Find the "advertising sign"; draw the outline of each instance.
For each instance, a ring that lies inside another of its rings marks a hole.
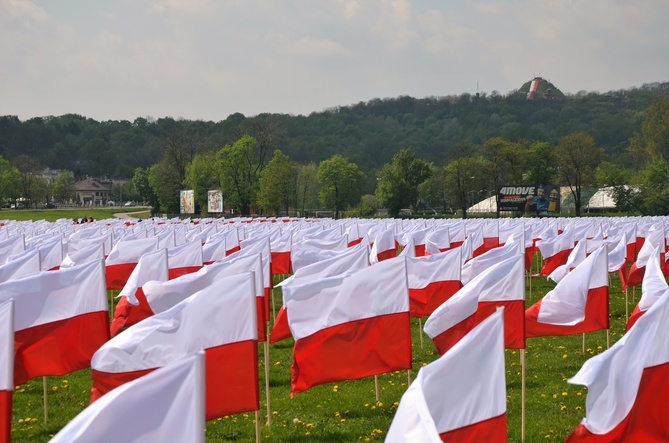
[[[208,190],[208,213],[219,213],[223,211],[223,204],[222,191],[218,190]]]
[[[505,211],[535,213],[559,213],[560,209],[560,187],[556,185],[523,186],[507,185],[501,188],[498,194],[499,207],[500,211]]]
[[[194,190],[180,190],[180,213],[185,214],[195,214],[194,199]]]

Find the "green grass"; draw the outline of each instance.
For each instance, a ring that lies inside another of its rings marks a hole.
[[[133,213],[133,217],[142,218],[150,217],[150,209],[146,209],[141,207],[133,207],[129,208],[83,208],[61,209],[16,210],[6,209],[0,210],[0,220],[17,220],[21,221],[32,220],[44,220],[53,222],[59,219],[80,219],[84,217],[92,217],[96,220],[100,220],[114,218],[114,214],[121,213]]]
[[[407,370],[378,376],[380,402],[376,403],[374,378],[328,384],[313,388],[290,399],[290,369],[292,358],[292,340],[270,346],[269,367],[272,419],[272,427],[262,426],[262,440],[281,442],[340,442],[383,441],[401,397],[408,385]],[[584,417],[586,391],[584,387],[566,384],[566,379],[572,377],[587,359],[606,350],[606,331],[586,334],[586,351],[582,353],[582,336],[534,338],[527,341],[526,388],[526,442],[563,441]],[[49,413],[48,423],[44,424],[42,379],[33,380],[14,391],[13,442],[45,442],[71,419],[87,406],[91,387],[90,370],[83,370],[63,377],[47,377]],[[519,350],[506,350],[507,408],[509,442],[521,442],[521,371]],[[254,412],[217,419],[207,423],[206,434],[208,442],[255,442]],[[611,276],[611,345],[623,334],[625,323],[625,296],[621,292],[618,276]],[[436,359],[438,355],[430,339],[423,334],[423,347],[420,343],[418,319],[412,319],[413,347],[412,381],[422,366]],[[527,307],[555,286],[544,278],[534,277],[532,281],[532,292],[527,294]],[[259,344],[261,401],[260,420],[265,425],[266,413],[263,344]],[[278,306],[281,300],[280,291],[276,288],[274,297]],[[632,294],[630,289],[630,313],[633,307]]]

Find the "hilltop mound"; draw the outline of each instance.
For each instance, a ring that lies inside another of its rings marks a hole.
[[[518,90],[519,93],[524,93],[528,100],[553,99],[564,99],[565,95],[549,81],[541,77],[536,77],[521,86]]]

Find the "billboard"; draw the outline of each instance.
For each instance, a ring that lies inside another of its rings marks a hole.
[[[180,214],[195,214],[194,199],[194,190],[180,190]]]
[[[208,213],[218,213],[223,212],[223,204],[222,191],[218,190],[208,190]]]
[[[498,194],[499,211],[523,212],[540,214],[545,213],[560,213],[560,187],[556,185],[548,185],[526,186],[507,185],[502,186]]]

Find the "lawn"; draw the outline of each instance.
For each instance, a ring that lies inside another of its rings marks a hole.
[[[429,337],[420,333],[418,319],[412,319],[413,343],[413,368],[411,374],[403,371],[378,376],[379,400],[375,399],[375,381],[373,377],[361,380],[333,383],[313,388],[290,399],[290,369],[292,357],[292,340],[269,346],[269,377],[271,413],[271,428],[266,426],[265,377],[263,344],[259,344],[261,401],[262,440],[285,442],[313,441],[332,442],[383,441],[403,393],[420,368],[439,357]],[[528,339],[526,355],[526,442],[563,441],[584,416],[586,388],[565,383],[567,379],[574,375],[588,358],[604,351],[607,345],[606,330],[582,336],[536,338]],[[89,370],[83,370],[63,377],[48,377],[45,382],[48,395],[48,421],[44,424],[43,379],[36,379],[15,388],[12,437],[15,442],[45,442],[88,404],[91,383]],[[508,434],[510,442],[521,442],[521,368],[519,350],[506,350],[506,361]],[[254,411],[218,419],[207,423],[206,434],[208,442],[255,442]],[[617,274],[611,277],[610,306],[611,323],[610,338],[612,344],[623,334],[625,323],[625,296],[621,291]],[[555,286],[544,278],[534,277],[531,282],[532,292],[527,292],[528,307]],[[281,300],[280,289],[273,294],[277,310]],[[630,313],[633,308],[632,290],[629,291]]]
[[[54,209],[23,210],[3,209],[0,212],[0,221],[5,220],[17,220],[21,221],[32,220],[44,220],[52,222],[61,219],[75,219],[79,220],[84,217],[92,217],[96,220],[101,220],[110,218],[114,218],[114,214],[125,213],[131,213],[132,217],[141,218],[145,218],[150,217],[150,209],[139,207],[132,207],[130,208],[88,208]]]

